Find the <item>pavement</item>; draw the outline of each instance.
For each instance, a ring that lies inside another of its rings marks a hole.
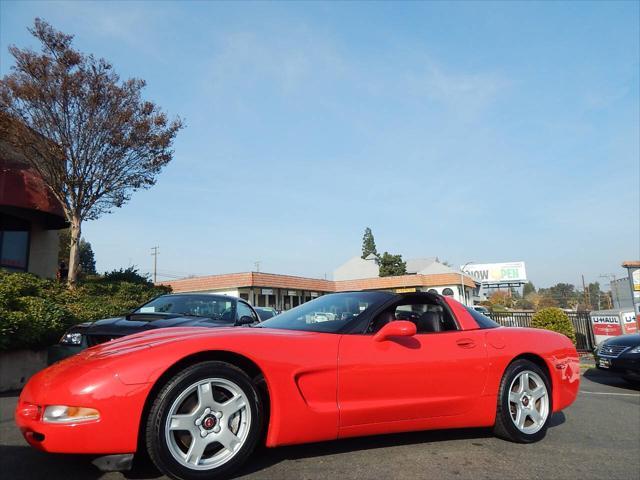
[[[617,479],[631,480],[640,478],[640,389],[629,386],[622,380],[592,368],[585,368],[580,395],[574,404],[563,412],[553,415],[547,437],[539,443],[528,445],[514,444],[492,437],[490,430],[470,429],[397,434],[261,450],[235,478],[250,479],[395,479],[434,478],[439,480],[462,479]],[[149,467],[123,473],[102,473],[93,466],[88,457],[46,454],[29,448],[12,421],[17,398],[16,393],[0,396],[0,474],[3,478],[15,480],[36,478],[92,480],[165,479]]]

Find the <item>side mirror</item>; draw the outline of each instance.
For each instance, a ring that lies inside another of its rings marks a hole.
[[[236,322],[236,326],[239,326],[251,324],[255,323],[256,321],[253,317],[249,316],[243,316]]]
[[[389,339],[393,337],[411,337],[417,334],[416,326],[413,322],[402,320],[396,320],[388,323],[381,328],[374,336],[374,341],[381,342]]]

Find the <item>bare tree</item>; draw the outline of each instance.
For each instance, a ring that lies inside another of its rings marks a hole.
[[[121,81],[108,61],[81,53],[72,47],[73,36],[58,31],[37,17],[30,32],[41,42],[41,52],[10,46],[9,51],[16,60],[11,72],[0,80],[0,133],[18,149],[28,163],[43,179],[53,194],[61,203],[70,226],[69,286],[73,286],[77,280],[79,260],[79,245],[82,221],[94,219],[125,203],[134,191],[152,186],[161,170],[173,157],[172,143],[183,124],[179,118],[170,121],[155,103],[143,100],[141,94],[146,82],[136,78]]]

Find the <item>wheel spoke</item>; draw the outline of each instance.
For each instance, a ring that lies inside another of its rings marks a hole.
[[[198,465],[208,443],[203,439],[198,436],[194,436],[192,442],[186,455],[186,462],[193,465]]]
[[[192,431],[195,425],[195,420],[194,415],[190,414],[182,415],[183,414],[172,415],[169,427],[170,430]]]
[[[221,405],[222,412],[225,414],[226,418],[230,417],[240,410],[246,406],[246,402],[243,395],[235,395],[233,398]]]
[[[234,451],[239,445],[240,441],[238,438],[229,428],[225,427],[215,439],[217,441],[225,448],[230,451]]]
[[[521,394],[517,392],[510,391],[509,394],[509,401],[512,403],[518,404],[519,403],[521,398]]]
[[[521,374],[520,381],[520,392],[525,392],[529,390],[529,375],[526,371]]]
[[[534,409],[530,411],[529,415],[533,421],[537,424],[538,424],[542,421],[542,417],[540,413],[536,410]]]
[[[527,413],[521,408],[518,409],[518,414],[516,419],[516,423],[518,427],[522,430],[524,428],[527,416]]]
[[[539,386],[534,389],[533,389],[531,393],[534,400],[534,401],[539,399],[545,396],[546,394],[546,388],[542,386]]]
[[[211,407],[215,405],[216,403],[213,397],[212,383],[205,383],[198,385],[198,399],[200,408],[208,406]]]

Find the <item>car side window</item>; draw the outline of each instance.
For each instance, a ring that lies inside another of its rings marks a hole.
[[[242,302],[238,302],[237,307],[237,315],[238,319],[242,318],[244,316],[248,316],[254,319],[255,322],[258,322],[259,320],[257,316],[251,308],[246,304]]]
[[[368,329],[368,333],[375,333],[379,330],[386,324],[392,321],[399,320],[411,321],[416,325],[417,333],[422,334],[435,333],[454,330],[458,330],[456,324],[450,313],[441,306],[424,302],[420,302],[412,301],[395,305],[381,313],[375,318]]]

